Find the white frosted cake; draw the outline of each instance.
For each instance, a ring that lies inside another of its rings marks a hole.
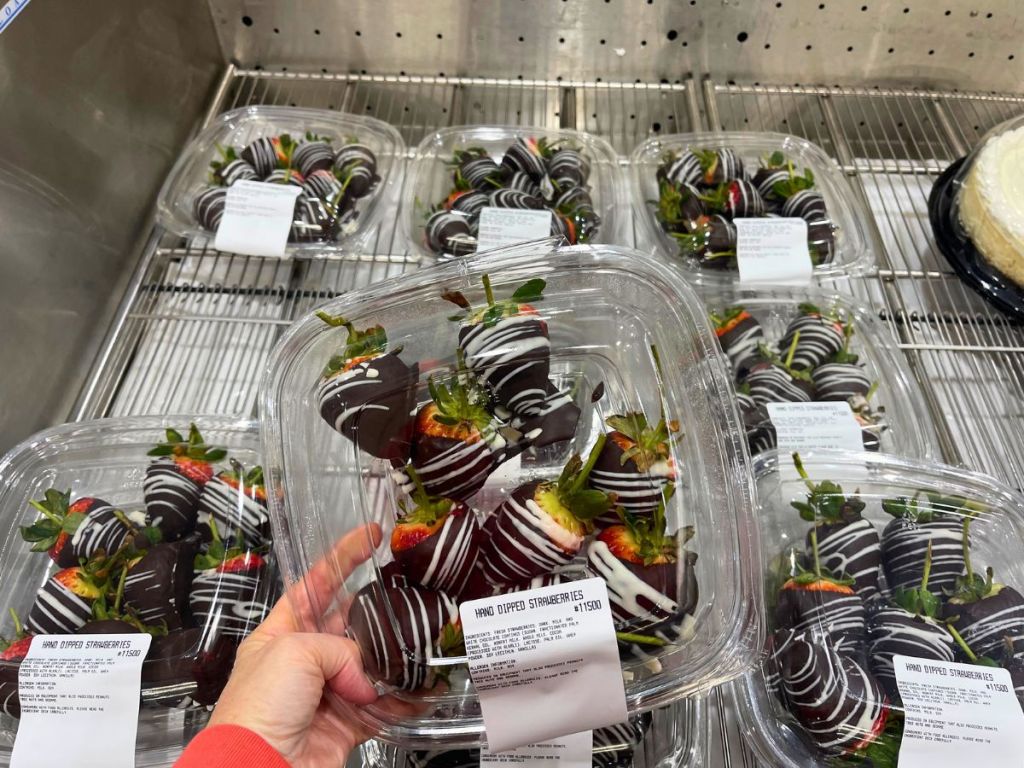
[[[964,181],[960,196],[960,220],[974,245],[983,258],[1017,284],[1024,286],[1024,126],[997,136],[985,144],[974,161]]]

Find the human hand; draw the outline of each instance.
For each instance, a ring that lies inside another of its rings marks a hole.
[[[345,765],[351,751],[367,737],[357,724],[337,710],[324,695],[327,690],[356,706],[368,705],[377,699],[376,691],[365,676],[357,645],[340,635],[343,628],[340,613],[329,617],[336,634],[302,632],[294,615],[311,620],[323,616],[326,607],[311,604],[319,596],[335,594],[340,584],[380,544],[381,528],[374,524],[350,531],[338,543],[332,553],[312,568],[303,581],[290,588],[261,625],[240,645],[232,674],[211,717],[210,725],[231,724],[242,726],[260,735],[295,768]]]

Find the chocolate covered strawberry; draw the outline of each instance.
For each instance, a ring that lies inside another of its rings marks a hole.
[[[462,369],[454,375],[447,386],[431,379],[427,386],[432,400],[421,407],[415,418],[409,464],[415,470],[428,494],[459,501],[467,499],[480,489],[497,466],[522,451],[525,445],[511,444],[498,432],[504,426],[487,410],[487,393]],[[396,470],[392,476],[410,496],[416,490],[410,476],[405,470]]]
[[[763,330],[757,320],[741,306],[734,306],[725,309],[722,313],[711,313],[710,317],[715,327],[715,333],[722,348],[728,357],[735,375],[738,379],[743,379],[754,365],[764,360],[761,349],[765,342]]]
[[[741,419],[751,455],[753,456],[777,446],[777,435],[776,430],[764,405],[756,403],[749,393],[749,388],[746,384],[742,384],[737,387],[737,403],[739,407]]]
[[[691,232],[695,227],[697,222],[706,212],[700,193],[691,183],[681,182],[677,184],[664,180],[660,182],[659,197],[656,213],[657,218],[663,230],[669,233],[685,234]]]
[[[777,628],[794,630],[798,634],[816,633],[827,636],[833,641],[837,649],[848,650],[863,647],[866,635],[866,619],[863,599],[852,589],[852,579],[831,574],[822,566],[819,554],[816,527],[809,532],[811,547],[811,569],[797,568],[795,574],[786,580],[778,591],[774,613],[774,623]]]
[[[790,322],[780,342],[780,349],[789,349],[790,365],[794,368],[802,370],[811,370],[835,355],[843,348],[846,338],[845,324],[836,312],[824,312],[815,305],[808,303],[801,303],[798,308],[800,314]]]
[[[1024,647],[1024,598],[1016,589],[994,581],[993,568],[987,568],[984,577],[974,572],[968,544],[968,529],[972,518],[968,517],[963,520],[963,550],[965,573],[957,578],[954,590],[947,600],[944,609],[944,617],[955,632],[954,636],[962,648],[965,644],[977,656],[995,656],[1008,644],[1014,647]]]
[[[40,589],[27,619],[28,629],[36,634],[68,634],[73,632],[93,617],[93,605],[105,592],[106,565],[98,561],[63,569],[50,576]]]
[[[429,496],[414,469],[405,470],[417,486],[412,496],[413,505],[410,509],[401,504],[402,514],[396,522],[391,536],[390,545],[393,556],[404,574],[414,582],[423,586],[443,591],[457,599],[461,597],[477,561],[481,544],[480,525],[473,510],[463,502]]]
[[[661,502],[664,489],[675,478],[670,446],[672,437],[679,429],[677,422],[667,423],[664,418],[654,425],[648,424],[644,413],[635,412],[607,417],[606,422],[612,429],[590,475],[590,487],[615,495],[617,505],[634,514],[652,514]],[[599,521],[614,524],[620,521],[617,516],[612,519]]]
[[[417,586],[387,587],[372,582],[356,594],[348,615],[348,633],[359,646],[366,670],[375,679],[400,689],[409,691],[433,687],[437,679],[436,668],[430,665],[431,660],[442,656],[462,643],[457,604],[445,593]]]
[[[14,633],[10,638],[0,637],[0,712],[15,718],[20,718],[20,704],[18,688],[18,672],[21,661],[26,657],[32,641],[33,635],[25,630],[16,612],[11,608],[10,613],[13,620]]]
[[[964,553],[969,545],[968,528],[963,525],[963,502],[930,494],[918,494],[911,498],[901,497],[882,500],[882,508],[895,518],[888,523],[881,536],[882,560],[888,586],[891,591],[913,588],[922,581],[926,553],[931,546],[930,586],[937,592],[956,588],[958,579],[964,570]]]
[[[740,178],[723,182],[716,187],[701,195],[701,199],[708,210],[725,215],[730,219],[763,216],[766,211],[765,202],[754,185],[746,179]]]
[[[688,151],[697,159],[701,173],[695,182],[708,186],[713,186],[729,180],[746,178],[742,161],[733,149],[726,148],[718,149],[692,149]]]
[[[878,533],[870,521],[861,516],[866,503],[856,495],[846,496],[840,486],[828,480],[817,483],[811,481],[798,454],[792,456],[796,469],[808,488],[805,502],[790,502],[803,519],[814,524],[814,528],[807,535],[807,547],[811,547],[811,534],[815,534],[818,553],[822,567],[851,579],[854,591],[866,602],[879,593],[878,579],[881,560],[881,551]]]
[[[214,627],[221,636],[240,640],[249,634],[265,618],[274,602],[275,583],[266,556],[258,552],[225,546],[214,524],[211,528],[213,538],[205,552],[195,556],[193,563],[194,572],[189,595],[189,607],[196,623],[202,627]]]
[[[166,630],[176,630],[191,623],[189,596],[193,575],[193,560],[196,553],[197,542],[194,536],[175,542],[155,544],[142,555],[129,561],[126,567],[123,595],[124,605],[133,610],[140,620],[146,624],[163,626]]]
[[[462,293],[447,290],[442,296],[462,308],[463,312],[452,318],[461,321],[458,337],[466,365],[488,388],[497,403],[515,416],[513,425],[538,447],[569,439],[574,435],[580,412],[569,396],[558,391],[549,381],[550,349],[547,324],[538,314],[533,304],[542,298],[545,281],[538,278],[529,281],[516,289],[508,299],[495,300],[488,275],[482,278],[486,301],[486,307],[474,308]]]
[[[481,567],[487,582],[492,585],[518,583],[543,574],[570,563],[580,550],[594,520],[611,509],[614,500],[602,491],[587,487],[588,478],[607,439],[602,433],[584,465],[579,455],[575,455],[566,465],[558,479],[553,481],[532,481],[517,487],[484,523],[485,540],[480,556]]]
[[[698,600],[698,588],[695,572],[696,554],[682,548],[693,534],[691,527],[667,535],[665,506],[672,493],[668,490],[652,515],[643,516],[622,512],[622,524],[605,528],[588,547],[588,563],[591,569],[606,582],[613,616],[620,641],[630,648],[649,653],[667,643],[675,642],[693,631],[693,616]]]
[[[22,539],[33,544],[33,552],[47,552],[59,567],[69,567],[76,564],[82,559],[88,559],[101,550],[110,555],[122,547],[133,533],[144,524],[144,516],[137,516],[134,521],[126,514],[104,501],[89,497],[83,497],[71,503],[70,491],[62,492],[51,488],[46,491],[43,500],[34,500],[29,503],[43,515],[35,523],[20,528]]]
[[[408,366],[399,357],[400,348],[389,351],[385,330],[378,325],[359,331],[346,319],[318,311],[317,316],[331,327],[343,327],[349,331],[344,348],[330,359],[322,374],[316,389],[316,397],[321,415],[329,425],[372,456],[403,462],[408,456],[412,412],[415,406],[415,386],[419,376],[418,362]]]
[[[855,656],[842,652],[829,636],[807,634],[793,639],[782,658],[782,682],[786,702],[813,743],[827,755],[841,755],[863,751],[883,733],[889,713],[888,701],[880,685]]]
[[[814,368],[811,374],[817,401],[828,401],[847,402],[857,398],[869,400],[877,383],[873,384],[859,361],[859,356],[850,350],[850,345],[854,332],[853,322],[847,322],[844,326],[844,340],[842,348],[823,363]]]
[[[644,738],[651,726],[653,717],[650,711],[631,718],[626,722],[593,730],[592,752],[591,763],[592,768],[629,768],[634,765],[634,753],[640,748]]]
[[[869,611],[869,637],[868,656],[872,670],[892,700],[899,703],[901,699],[897,685],[893,657],[899,655],[950,662],[954,660],[954,639],[944,623],[939,620],[942,600],[928,589],[932,551],[927,550],[923,577],[920,585],[913,589],[896,591],[889,603]]]
[[[727,218],[720,214],[701,215],[695,220],[687,233],[669,233],[677,244],[681,256],[696,259],[701,267],[709,269],[736,269],[737,230],[734,224]]]
[[[148,455],[159,457],[147,466],[142,488],[149,524],[160,530],[165,541],[173,541],[195,529],[199,498],[202,488],[214,474],[213,463],[226,457],[225,449],[207,446],[194,422],[190,426],[187,440],[178,430],[166,429],[166,441],[149,450]]]
[[[232,460],[232,470],[222,471],[205,484],[200,495],[197,519],[198,529],[204,540],[210,540],[210,525],[211,519],[223,532],[229,532],[241,537],[241,543],[248,547],[257,548],[269,542],[269,515],[262,466],[256,466],[247,471],[239,462]]]

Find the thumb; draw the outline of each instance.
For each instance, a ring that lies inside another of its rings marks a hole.
[[[351,639],[329,634],[310,634],[303,635],[311,655],[320,666],[327,688],[348,702],[359,705],[370,704],[378,698],[378,694],[364,673],[358,646]]]

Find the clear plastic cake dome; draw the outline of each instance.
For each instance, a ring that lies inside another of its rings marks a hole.
[[[938,246],[958,274],[972,287],[998,306],[1019,316],[1024,316],[1024,181],[1024,117],[1016,117],[991,129],[966,157],[951,165],[935,183],[929,202],[929,211]]]
[[[0,567],[0,648],[8,648],[0,665],[0,763],[8,763],[18,727],[17,681],[21,628],[34,636],[85,631],[98,633],[148,631],[154,636],[143,668],[135,765],[169,766],[207,719],[231,671],[237,646],[262,620],[280,593],[280,584],[269,540],[269,519],[257,470],[261,462],[256,422],[220,417],[183,416],[117,418],[66,424],[36,434],[0,457],[0,517],[3,521]],[[148,451],[169,439],[167,428],[177,429],[187,441],[193,423],[207,447],[208,467],[192,464],[203,484],[170,470],[171,455],[153,456]],[[62,538],[50,521],[81,519],[73,533]],[[101,543],[117,541],[117,552],[106,552]],[[189,505],[167,507],[173,497]],[[125,579],[115,578],[123,564]]]
[[[734,678],[752,665],[761,636],[757,529],[751,516],[751,480],[726,366],[699,300],[679,275],[646,254],[609,245],[554,248],[542,243],[450,262],[343,295],[297,321],[276,347],[261,392],[261,417],[275,527],[275,547],[288,582],[302,582],[297,620],[306,631],[346,633],[360,646],[368,673],[382,695],[375,704],[355,710],[337,699],[331,705],[359,720],[379,739],[409,749],[477,746],[486,740],[480,709],[459,644],[458,603],[495,587],[506,591],[613,572],[609,548],[598,539],[622,521],[598,501],[610,482],[623,481],[621,501],[653,528],[662,519],[659,593],[632,614],[615,614],[620,636],[625,691],[630,715],[657,708]],[[480,368],[486,350],[525,370],[544,357],[547,375],[530,385]],[[619,440],[634,434],[646,457],[628,458]],[[429,504],[424,494],[464,501],[468,508]],[[670,481],[676,492],[659,505]]]
[[[924,659],[1008,668],[1018,701],[1024,700],[1024,563],[1019,556],[1024,540],[1024,497],[991,477],[960,468],[879,454],[815,452],[799,456],[807,481],[801,477],[793,456],[772,451],[754,459],[762,542],[762,584],[768,618],[767,641],[759,668],[730,685],[742,730],[763,764],[785,768],[854,765],[894,766],[902,742],[904,715],[893,663],[896,654]],[[970,573],[975,577],[975,593],[963,588]],[[991,567],[994,582],[987,584],[987,569]]]

